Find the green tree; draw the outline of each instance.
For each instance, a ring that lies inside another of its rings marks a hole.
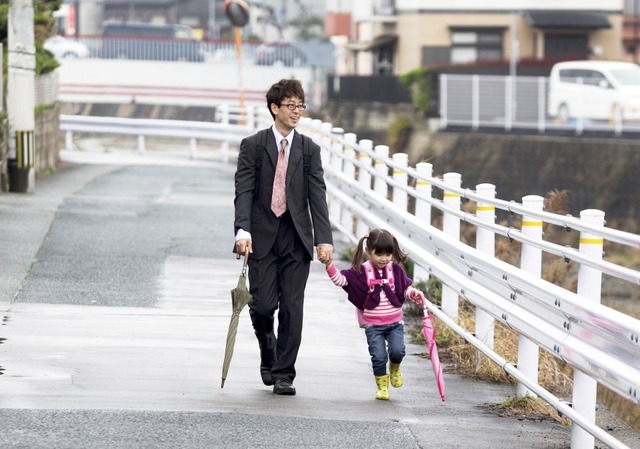
[[[400,76],[399,79],[409,90],[414,106],[426,115],[431,113],[432,106],[430,98],[434,84],[437,78],[437,74],[425,67],[419,67]]]
[[[36,74],[44,74],[52,71],[59,66],[53,55],[42,47],[43,41],[55,33],[55,22],[52,14],[59,9],[63,0],[35,0],[34,5],[34,35],[36,55]],[[7,48],[9,0],[0,0],[0,38],[3,45],[4,54],[2,59],[5,61],[3,69],[5,83],[7,79],[6,61],[8,60]]]

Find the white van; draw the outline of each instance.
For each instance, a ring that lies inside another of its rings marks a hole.
[[[636,120],[640,120],[640,66],[629,62],[605,61],[597,61],[568,61],[555,64],[552,68],[549,81],[548,114],[552,117],[564,122],[576,118],[599,120],[608,120],[612,122]]]

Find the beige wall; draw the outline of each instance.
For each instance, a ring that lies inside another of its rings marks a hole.
[[[611,28],[607,29],[598,30],[591,34],[589,44],[590,48],[594,48],[596,46],[600,46],[603,50],[602,54],[598,56],[594,56],[594,59],[598,59],[619,60],[624,59],[624,51],[622,39],[623,33],[623,17],[619,15],[617,16],[609,16],[609,20],[612,26]]]
[[[398,16],[395,31],[399,36],[395,68],[395,74],[402,74],[421,65],[422,47],[426,45],[449,47],[450,43],[450,26],[486,27],[505,27],[503,53],[505,59],[509,59],[512,51],[511,47],[510,30],[512,19],[510,14],[475,14],[471,15],[455,14],[409,14]],[[609,19],[612,25],[609,29],[597,30],[591,33],[589,44],[590,48],[600,45],[604,51],[598,58],[605,59],[622,59],[622,15],[611,15]],[[544,32],[531,28],[522,15],[516,18],[516,33],[519,44],[519,58],[544,58]],[[376,30],[375,35],[383,33]]]

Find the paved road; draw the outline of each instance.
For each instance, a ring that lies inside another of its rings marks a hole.
[[[246,309],[242,315],[234,358],[225,389],[220,389],[220,374],[230,310],[229,290],[235,286],[240,266],[232,255],[233,168],[212,162],[166,162],[153,165],[70,165],[39,181],[34,194],[0,194],[0,428],[0,447],[7,448],[528,448],[569,448],[570,431],[556,423],[496,417],[482,406],[499,402],[515,391],[509,386],[474,382],[446,374],[448,401],[441,406],[428,360],[422,357],[424,347],[410,344],[403,368],[406,386],[392,391],[392,401],[377,401],[364,336],[355,323],[353,309],[340,291],[329,282],[320,264],[314,262],[307,290],[304,339],[298,360],[297,396],[278,397],[260,382],[256,344]]]

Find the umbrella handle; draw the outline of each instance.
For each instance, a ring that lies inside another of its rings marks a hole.
[[[243,265],[242,270],[242,275],[245,276],[247,271],[249,255],[249,249],[248,244],[247,247],[245,249]]]

